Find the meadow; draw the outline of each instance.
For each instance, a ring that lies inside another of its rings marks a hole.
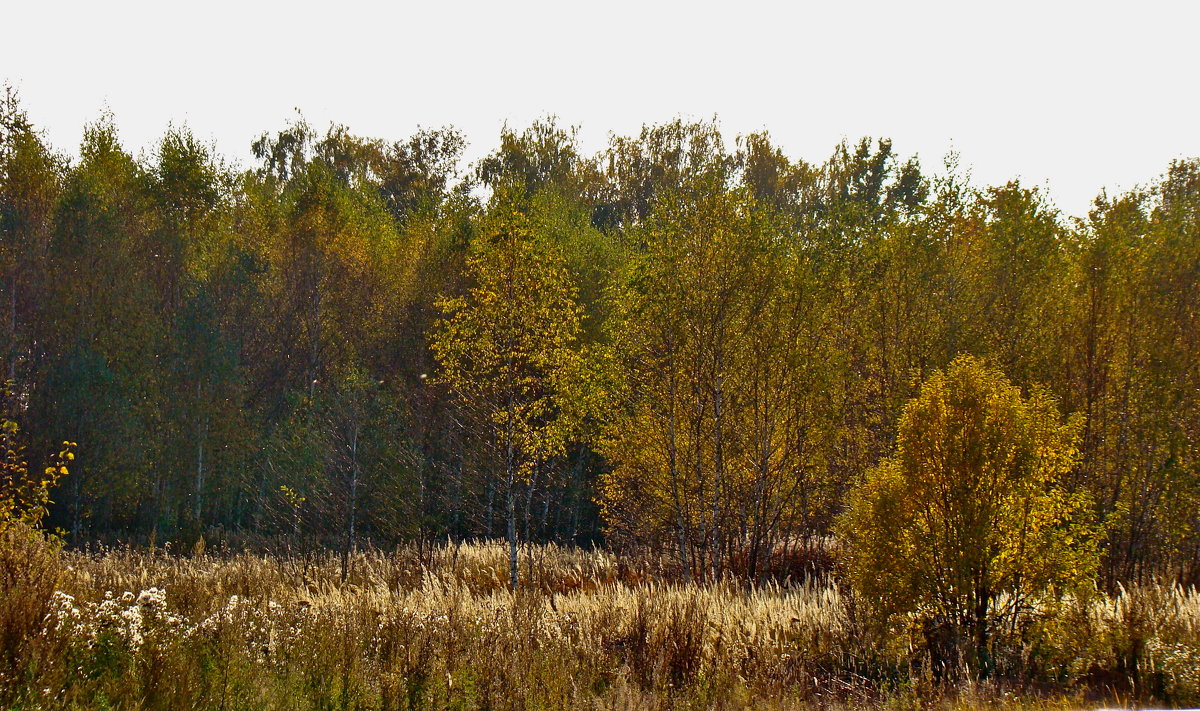
[[[1033,611],[998,644],[997,674],[987,683],[930,666],[928,636],[917,624],[880,629],[858,613],[854,596],[838,583],[836,571],[799,582],[682,584],[666,558],[621,559],[610,553],[542,545],[522,550],[523,584],[514,592],[508,588],[507,552],[501,543],[470,543],[360,551],[349,557],[328,553],[260,553],[119,547],[58,551],[14,526],[0,549],[0,642],[3,646],[0,706],[17,709],[737,709],[1073,708],[1200,703],[1200,594],[1174,586],[1144,585]]]

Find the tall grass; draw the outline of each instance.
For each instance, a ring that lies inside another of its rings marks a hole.
[[[23,555],[43,566],[32,582],[0,582],[11,617],[27,625],[2,641],[13,658],[0,684],[0,706],[16,708],[229,709],[706,709],[1070,707],[1089,694],[1183,702],[1197,698],[1200,651],[1200,595],[1179,589],[1151,586],[1047,609],[1010,642],[1021,673],[989,685],[934,686],[923,666],[923,644],[916,626],[882,629],[859,619],[854,602],[833,583],[685,585],[675,582],[668,564],[654,560],[625,562],[609,554],[548,546],[532,549],[522,569],[528,584],[514,593],[506,588],[506,553],[500,545],[479,544],[356,554],[346,565],[340,556],[177,555],[118,547],[56,555],[27,540]]]

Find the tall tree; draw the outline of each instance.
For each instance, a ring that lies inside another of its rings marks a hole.
[[[812,367],[819,341],[817,309],[813,309],[812,272],[803,249],[742,190],[728,190],[717,171],[663,196],[638,236],[647,247],[633,258],[616,298],[613,341],[624,375],[614,414],[608,421],[601,448],[614,468],[604,479],[602,501],[612,540],[645,545],[672,545],[686,575],[709,580],[737,568],[757,572],[779,542],[798,538],[819,508],[821,427],[817,426],[819,369]]]
[[[47,318],[54,327],[43,343],[54,361],[46,377],[53,396],[41,398],[35,405],[42,419],[67,423],[84,452],[70,481],[70,531],[79,536],[89,517],[101,528],[121,529],[135,526],[155,496],[147,496],[143,486],[154,466],[163,441],[152,435],[161,415],[163,372],[158,350],[163,326],[151,268],[155,261],[153,234],[155,219],[147,172],[121,146],[112,117],[105,117],[86,129],[80,159],[67,176],[51,245],[51,267],[57,276],[47,304]]]
[[[42,312],[50,286],[49,253],[55,213],[62,188],[63,161],[50,151],[32,125],[13,90],[5,86],[4,96],[0,98],[0,287],[5,307],[4,377],[14,383],[14,387],[29,387],[36,355],[33,345],[43,334],[45,324]]]
[[[457,397],[477,437],[486,445],[490,457],[485,466],[493,467],[503,496],[510,561],[510,585],[515,588],[518,582],[518,496],[535,488],[540,469],[551,459],[562,456],[569,434],[564,427],[563,378],[571,366],[580,329],[580,308],[565,263],[549,244],[538,240],[527,216],[514,209],[510,197],[502,193],[494,199],[466,268],[472,285],[466,295],[442,300],[439,305],[444,315],[431,332],[431,345],[441,370],[439,378]]]

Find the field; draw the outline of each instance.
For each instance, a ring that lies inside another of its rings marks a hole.
[[[467,544],[338,555],[176,554],[123,548],[57,553],[9,533],[3,556],[3,702],[6,707],[28,709],[523,709],[1080,708],[1143,702],[1182,704],[1200,700],[1200,594],[1153,585],[1072,603],[1032,616],[1027,627],[998,645],[997,682],[935,681],[919,629],[876,629],[859,618],[854,601],[833,582],[694,585],[672,582],[669,567],[654,560],[624,561],[606,553],[541,546],[523,552],[524,585],[515,594],[507,589],[505,552],[499,544]]]

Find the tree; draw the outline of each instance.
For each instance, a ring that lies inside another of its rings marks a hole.
[[[623,375],[613,414],[607,420],[600,447],[613,468],[602,477],[602,507],[611,542],[672,548],[686,576],[711,580],[733,570],[756,576],[778,549],[809,533],[820,498],[822,463],[816,451],[824,437],[819,423],[820,361],[814,352],[820,339],[811,298],[812,274],[802,249],[743,189],[729,190],[719,172],[692,181],[658,199],[653,213],[636,233],[646,247],[631,259],[624,282],[615,293],[613,339]]]
[[[1037,389],[1025,399],[998,369],[970,356],[961,356],[928,379],[901,415],[895,453],[871,470],[849,497],[849,507],[838,526],[848,546],[850,577],[857,592],[884,617],[911,612],[936,626],[945,624],[954,634],[953,657],[934,661],[952,665],[960,652],[970,648],[966,659],[978,677],[987,677],[992,665],[993,632],[1005,623],[1012,624],[1037,598],[1091,580],[1097,565],[1097,529],[1088,497],[1067,491],[1061,483],[1077,462],[1081,423],[1077,417],[1062,423],[1052,398]]]
[[[564,129],[559,127],[554,116],[532,123],[525,131],[518,134],[506,126],[501,133],[501,146],[480,161],[475,173],[480,182],[494,189],[509,189],[508,199],[520,196],[531,198],[542,190],[558,188],[577,192],[583,175],[579,173],[580,158],[577,149],[576,128]]]
[[[33,368],[39,329],[44,323],[41,318],[48,289],[48,250],[52,234],[54,213],[60,197],[63,167],[63,161],[50,151],[28,120],[13,90],[5,86],[4,96],[0,97],[0,297],[3,301],[5,328],[0,332],[8,343],[0,345],[5,361],[5,378],[16,381],[27,381]]]
[[[576,359],[575,345],[580,329],[580,308],[564,261],[549,245],[540,242],[527,216],[513,209],[506,193],[499,194],[466,267],[473,284],[465,296],[443,299],[438,303],[443,315],[431,332],[431,347],[441,370],[440,380],[455,393],[470,423],[491,454],[491,466],[502,473],[500,481],[504,493],[512,588],[517,587],[517,496],[523,489],[529,499],[542,463],[562,455],[569,435],[560,414],[564,408],[562,380]]]
[[[1174,163],[1159,184],[1114,198],[1098,197],[1086,223],[1081,223],[1071,236],[1069,290],[1065,290],[1065,325],[1058,388],[1064,402],[1087,415],[1078,479],[1093,495],[1106,524],[1103,575],[1105,587],[1168,575],[1186,584],[1199,579],[1200,555],[1196,532],[1200,529],[1200,469],[1197,465],[1196,444],[1200,430],[1197,346],[1200,341],[1200,322],[1196,317],[1200,255],[1195,208],[1200,190],[1200,169],[1195,162]]]
[[[637,138],[612,136],[609,147],[600,155],[605,181],[598,187],[593,222],[602,229],[626,228],[645,223],[664,194],[690,183],[702,182],[703,176],[717,176],[723,181],[728,178],[734,160],[724,149],[723,140],[716,122],[687,122],[677,119],[669,123],[658,125],[645,125]]]
[[[213,508],[207,493],[223,490],[221,460],[234,452],[242,420],[235,345],[221,327],[222,277],[228,269],[228,182],[217,160],[186,130],[171,129],[161,140],[150,173],[152,197],[157,220],[150,237],[149,263],[159,317],[163,370],[160,415],[163,429],[173,429],[159,458],[168,466],[156,467],[156,492],[165,487],[177,492],[181,499],[177,517],[188,519],[197,531],[204,527],[207,510]],[[184,515],[182,505],[182,497],[190,497],[190,513]],[[176,481],[163,481],[162,476],[175,474]]]
[[[147,495],[145,484],[155,472],[164,438],[160,437],[163,374],[159,349],[163,330],[154,283],[154,216],[147,172],[122,146],[112,118],[105,116],[85,130],[80,159],[67,174],[58,206],[49,257],[49,293],[43,308],[46,330],[41,345],[47,355],[46,389],[30,402],[39,422],[66,427],[88,453],[71,478],[72,495],[70,528],[77,541],[87,519],[102,527],[132,526],[147,507],[167,498],[166,492]]]

